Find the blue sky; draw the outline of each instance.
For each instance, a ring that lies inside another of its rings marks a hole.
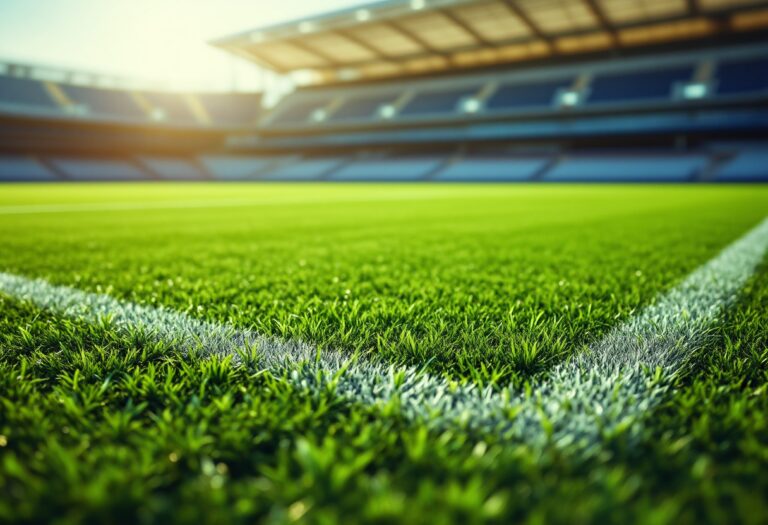
[[[226,89],[234,85],[241,89],[256,85],[259,77],[253,67],[210,47],[206,41],[223,35],[360,3],[362,0],[0,0],[0,60],[30,62],[120,75],[148,81],[159,81],[171,87],[186,87]]]

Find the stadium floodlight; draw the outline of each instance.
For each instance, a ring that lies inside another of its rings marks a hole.
[[[479,112],[482,108],[482,102],[475,98],[470,97],[466,99],[462,102],[462,112],[472,114]]]
[[[566,107],[572,107],[578,105],[580,101],[580,96],[578,92],[569,90],[563,92],[560,96],[560,105]]]
[[[370,20],[371,16],[371,12],[367,9],[361,9],[356,12],[356,17],[357,21],[364,22]]]
[[[426,0],[411,0],[411,1],[410,5],[412,10],[421,10],[425,8],[426,6]]]
[[[360,73],[357,69],[351,68],[344,68],[337,71],[337,76],[340,80],[347,81],[352,81],[357,79],[360,77]]]
[[[390,119],[394,117],[396,113],[396,109],[393,105],[389,104],[384,104],[379,109],[379,115],[384,119]]]
[[[315,110],[314,110],[311,117],[312,121],[317,122],[323,122],[327,117],[327,113],[324,108],[320,108]]]
[[[83,104],[74,104],[65,106],[64,111],[72,115],[83,116],[90,114],[90,108]]]
[[[684,86],[682,92],[683,98],[688,99],[699,99],[703,98],[707,96],[709,90],[707,84],[701,83],[692,83]]]
[[[299,24],[298,29],[300,33],[305,33],[303,34],[309,33],[315,30],[315,25],[313,22],[309,21],[304,21]]]
[[[166,120],[167,116],[164,110],[159,108],[153,108],[150,114],[152,120],[157,122],[161,122]]]

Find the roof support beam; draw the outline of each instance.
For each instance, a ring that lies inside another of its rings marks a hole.
[[[552,38],[544,32],[541,29],[517,4],[515,0],[504,0],[504,3],[507,7],[523,24],[531,33],[539,39],[547,44],[551,53],[556,54],[557,51],[552,41]]]
[[[377,57],[381,61],[386,62],[390,62],[392,58],[390,55],[386,54],[363,39],[353,34],[349,31],[339,29],[333,32],[338,35],[365,49]]]
[[[700,6],[698,0],[686,0],[687,6],[688,11],[691,16],[699,16],[701,12]]]
[[[320,59],[325,62],[329,65],[335,67],[341,66],[342,64],[332,57],[315,48],[308,45],[299,39],[288,40],[287,43],[299,49],[304,52],[314,56]]]
[[[265,58],[262,54],[252,48],[246,48],[242,49],[234,48],[226,48],[227,50],[244,58],[250,61],[254,60],[269,69],[280,72],[286,72],[286,68],[270,59]]]
[[[611,35],[612,42],[615,47],[620,47],[620,42],[617,33],[616,28],[614,27],[612,22],[604,12],[601,6],[597,2],[596,0],[582,0],[591,13],[597,20],[602,29]]]
[[[449,58],[445,52],[434,47],[419,36],[413,32],[403,27],[394,21],[390,20],[380,22],[398,33],[402,36],[410,40],[430,53],[445,58]]]
[[[478,44],[490,47],[495,47],[495,43],[488,40],[475,30],[458,16],[448,9],[440,9],[439,12],[460,28],[466,33],[470,35]]]

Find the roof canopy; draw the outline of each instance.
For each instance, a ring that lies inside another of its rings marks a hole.
[[[317,82],[415,74],[444,70],[639,46],[685,39],[705,38],[716,34],[768,28],[768,0],[391,0],[255,30],[216,40],[213,44],[279,73],[313,71]]]

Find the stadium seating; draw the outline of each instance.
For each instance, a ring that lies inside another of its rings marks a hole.
[[[273,170],[269,171],[264,177],[265,180],[299,181],[300,180],[318,180],[326,177],[342,166],[346,161],[346,159],[339,157],[317,158],[308,158],[300,160],[296,162],[289,162],[278,166]]]
[[[270,157],[237,156],[229,155],[209,155],[200,157],[200,162],[205,168],[215,179],[228,181],[247,180],[257,179],[261,175],[269,168],[277,163],[278,159]]]
[[[344,101],[340,107],[329,117],[328,121],[345,121],[366,119],[370,119],[378,116],[380,108],[385,105],[394,101],[398,97],[397,93],[391,93],[377,94],[350,98]]]
[[[651,153],[644,155],[635,153],[630,155],[589,155],[573,156],[563,159],[545,174],[544,179],[548,181],[599,182],[607,181],[626,182],[683,182],[691,180],[706,167],[709,161],[706,155],[662,155]]]
[[[321,98],[313,98],[306,100],[295,100],[295,98],[301,98],[301,97],[289,95],[276,109],[270,122],[272,124],[286,125],[297,124],[304,124],[308,123],[315,112],[329,104],[331,100],[329,97]]]
[[[418,157],[407,159],[394,157],[392,158],[383,158],[361,159],[353,161],[345,165],[330,175],[330,180],[345,181],[412,181],[423,180],[438,170],[445,161],[443,157]]]
[[[33,157],[18,155],[0,155],[0,182],[22,181],[37,182],[68,180],[205,180],[210,177],[223,181],[253,180],[278,181],[415,181],[458,182],[530,182],[540,180],[554,182],[677,182],[700,181],[729,182],[758,182],[768,180],[768,149],[753,145],[720,147],[716,145],[696,153],[673,153],[662,150],[558,154],[554,151],[521,150],[511,153],[474,154],[436,153],[419,156],[369,154],[297,157],[287,156],[245,156],[211,155],[198,157],[182,156],[139,156],[134,158],[68,157]]]
[[[667,100],[672,98],[676,85],[691,81],[693,74],[693,66],[688,66],[633,72],[626,72],[598,75],[592,82],[587,99],[587,104],[611,103],[626,103],[644,101]]]
[[[398,114],[402,116],[420,116],[427,115],[432,116],[456,113],[462,100],[477,93],[482,86],[476,86],[468,88],[461,88],[448,90],[434,91],[423,91],[414,96],[402,109]]]
[[[443,181],[482,181],[487,182],[500,181],[523,181],[531,179],[545,168],[550,161],[546,158],[497,157],[493,158],[474,158],[470,157],[453,162],[435,176],[434,180]]]
[[[81,181],[104,180],[118,181],[141,180],[150,178],[148,174],[128,160],[116,159],[70,158],[54,158],[49,162],[68,179]]]
[[[43,165],[32,158],[21,156],[5,156],[0,156],[0,182],[22,181],[27,182],[53,181],[58,179],[55,175]]]
[[[144,97],[150,104],[155,112],[154,116],[157,120],[188,124],[198,124],[199,122],[181,96],[177,94],[161,92],[141,92],[140,96]]]
[[[719,65],[717,72],[717,93],[720,95],[743,95],[764,92],[768,91],[768,57],[762,57],[739,60],[725,61]]]
[[[41,110],[47,114],[70,118],[74,115],[79,119],[90,117],[118,122],[144,123],[155,122],[184,125],[230,127],[254,126],[261,113],[261,95],[254,93],[216,93],[184,94],[155,91],[146,91],[134,93],[127,89],[106,88],[57,82],[51,82],[51,89],[61,91],[57,99],[46,87],[43,81],[0,74],[0,111],[10,111],[16,113],[32,112],[37,115]],[[199,103],[199,111],[194,107]]]
[[[198,180],[205,179],[206,175],[191,159],[164,157],[141,157],[139,160],[146,170],[162,179],[173,180]]]
[[[760,150],[750,150],[739,153],[730,161],[723,165],[716,175],[715,180],[722,182],[735,182],[764,181],[768,180],[768,146],[764,149]]]
[[[125,90],[105,89],[73,85],[60,85],[61,89],[76,106],[84,109],[87,113],[98,116],[145,120],[147,116]]]
[[[254,126],[261,113],[261,96],[257,94],[243,93],[204,93],[195,95],[203,106],[211,119],[212,123],[222,126],[232,125],[235,126]]]
[[[548,108],[553,106],[557,93],[573,84],[572,78],[540,82],[502,84],[493,94],[484,105],[487,110],[508,110]]]
[[[6,105],[19,107],[19,109],[34,109],[55,110],[57,107],[55,102],[46,90],[43,84],[39,81],[21,78],[17,78],[8,76],[0,76],[0,105]]]
[[[485,73],[435,77],[431,79],[408,80],[398,83],[388,82],[359,85],[333,85],[310,89],[300,89],[283,99],[260,126],[268,131],[272,126],[312,127],[316,129],[333,124],[368,124],[372,129],[383,125],[422,126],[449,118],[459,123],[467,123],[492,118],[513,117],[517,114],[547,114],[572,117],[600,112],[622,117],[621,109],[630,109],[639,104],[659,112],[686,111],[698,100],[706,102],[715,98],[768,92],[768,48],[725,50],[712,53],[669,53],[655,63],[645,58],[628,58],[621,62],[600,60],[569,66],[546,66],[532,72],[500,72],[495,75]],[[392,108],[391,115],[381,115],[381,109],[387,106]],[[573,129],[584,127],[580,122],[567,126]],[[320,109],[328,109],[328,115],[321,114]],[[669,121],[666,114],[659,122]],[[401,99],[403,107],[395,107]]]
[[[381,82],[339,83],[295,90],[270,110],[262,110],[259,94],[177,93],[104,88],[22,78],[23,68],[8,69],[0,78],[0,135],[5,155],[0,163],[0,180],[135,180],[151,178],[169,180],[214,180],[463,181],[751,181],[768,179],[766,147],[760,144],[768,132],[768,45],[752,44],[730,48],[627,58],[621,61],[594,59],[499,71],[482,70]],[[51,159],[33,149],[38,145],[61,152]],[[725,152],[708,148],[717,141],[733,141]],[[65,149],[86,142],[89,149]],[[37,161],[24,156],[30,150]]]

